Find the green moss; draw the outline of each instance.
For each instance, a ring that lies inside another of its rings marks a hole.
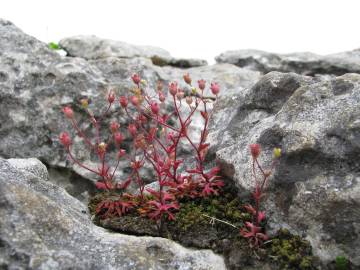
[[[153,64],[157,66],[162,66],[160,67],[168,65],[168,62],[166,61],[162,58],[157,56],[153,56],[151,59]]]
[[[300,236],[296,235],[292,235],[287,229],[281,229],[277,234],[276,238],[272,239],[271,250],[271,257],[277,262],[281,269],[297,269],[306,270],[315,269],[313,261],[312,252],[311,247],[308,241],[303,240]]]
[[[342,256],[337,256],[335,261],[336,269],[337,270],[344,270],[348,269],[348,261],[346,257]]]
[[[61,49],[60,45],[54,42],[50,42],[48,45],[49,48],[53,50],[60,50]]]

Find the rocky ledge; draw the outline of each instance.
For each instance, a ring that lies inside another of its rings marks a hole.
[[[0,213],[2,218],[0,222],[0,269],[65,269],[73,267],[83,269],[225,269],[223,259],[208,250],[199,251],[186,249],[168,240],[158,238],[129,236],[111,233],[93,225],[83,203],[94,190],[94,177],[78,167],[66,161],[66,156],[58,141],[59,131],[72,130],[60,112],[63,106],[70,105],[76,111],[82,129],[90,132],[90,127],[77,102],[85,96],[91,100],[90,106],[95,115],[99,115],[105,104],[105,97],[109,89],[114,89],[118,95],[127,92],[131,88],[130,75],[137,71],[153,88],[158,81],[180,80],[185,71],[195,80],[202,79],[219,81],[222,89],[221,98],[216,102],[209,138],[211,144],[208,159],[221,165],[223,174],[241,189],[239,196],[247,196],[253,187],[249,171],[250,161],[248,145],[257,142],[263,146],[262,162],[266,163],[270,160],[273,147],[282,147],[282,158],[272,177],[264,206],[269,217],[268,229],[271,233],[281,227],[306,237],[311,243],[314,252],[321,260],[323,269],[332,269],[331,264],[337,256],[346,256],[355,267],[360,267],[359,245],[360,235],[360,143],[360,67],[359,50],[327,56],[320,56],[312,54],[280,55],[254,51],[227,52],[217,57],[218,64],[208,66],[202,61],[174,59],[167,51],[157,48],[143,47],[91,37],[74,37],[61,41],[61,46],[69,53],[65,57],[49,49],[47,45],[24,33],[10,22],[0,19],[0,157]],[[74,152],[85,164],[93,161],[80,145]],[[125,123],[123,115],[114,109],[113,116]],[[110,117],[105,119],[104,126],[111,121]],[[11,158],[38,158],[20,160]]]

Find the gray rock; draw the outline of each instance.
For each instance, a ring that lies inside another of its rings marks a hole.
[[[123,58],[129,58],[142,57],[147,58],[158,57],[161,59],[167,60],[171,58],[170,53],[160,48],[149,46],[138,46],[129,44],[124,42],[111,40],[107,39],[102,39],[98,37],[94,36],[76,36],[68,38],[63,39],[58,43],[68,54],[70,56],[76,57],[80,57],[88,60],[93,59],[91,60],[110,57]]]
[[[151,59],[154,64],[158,66],[173,66],[182,68],[186,68],[207,65],[206,60],[196,59],[178,59],[171,56],[170,53],[163,49],[151,46],[144,46],[134,45],[119,41],[104,39],[94,36],[74,36],[76,37],[65,38],[59,42],[60,46],[67,52],[69,56],[80,57],[89,60],[101,59],[110,57],[113,58],[132,58],[141,57]]]
[[[169,240],[160,238],[127,236],[116,233],[112,233],[94,225],[91,221],[83,204],[67,194],[65,190],[48,182],[43,173],[44,165],[34,159],[26,160],[8,160],[0,159],[0,211],[1,217],[7,217],[0,220],[0,269],[145,269],[217,269],[225,269],[223,259],[207,249],[199,251],[187,249]],[[25,171],[37,172],[29,179]]]
[[[223,53],[216,57],[216,61],[219,63],[229,63],[252,70],[260,71],[265,74],[271,71],[292,72],[305,75],[327,74],[336,75],[342,75],[346,73],[360,73],[360,49],[336,54],[325,55],[323,56],[308,52],[287,54],[278,54],[255,50],[246,50],[228,51]]]
[[[212,149],[226,176],[234,180],[243,191],[252,191],[254,183],[251,173],[251,158],[248,144],[259,143],[262,147],[261,162],[269,167],[272,159],[273,147],[281,147],[283,154],[270,181],[267,199],[263,205],[269,217],[269,229],[273,231],[281,227],[286,227],[299,234],[304,234],[311,243],[315,252],[325,264],[339,255],[346,255],[356,266],[360,266],[360,252],[358,243],[360,238],[360,164],[358,159],[360,152],[360,106],[360,75],[348,74],[335,78],[311,78],[294,74],[271,72],[263,77],[258,83],[245,93],[230,98],[224,97],[214,109],[215,117],[209,137],[211,144],[215,145]]]

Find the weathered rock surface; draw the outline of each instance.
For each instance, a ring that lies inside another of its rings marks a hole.
[[[268,198],[264,205],[270,218],[269,224],[272,229],[287,227],[300,234],[305,234],[312,244],[315,253],[325,262],[333,260],[337,255],[346,255],[355,265],[360,266],[360,251],[358,243],[360,239],[360,164],[359,160],[360,148],[360,74],[348,74],[335,78],[313,78],[290,73],[271,72],[265,76],[248,91],[236,96],[223,98],[215,108],[215,117],[209,137],[218,160],[223,168],[223,172],[245,190],[251,191],[254,185],[251,173],[251,157],[249,151],[249,143],[258,143],[262,145],[263,152],[261,162],[270,165],[273,147],[281,147],[283,154],[270,182]]]
[[[74,37],[66,38],[60,41],[60,45],[68,54],[70,56],[83,58],[88,60],[92,60],[111,57],[120,58],[129,58],[142,57],[151,59],[154,64],[160,66],[164,66],[168,65],[183,68],[193,67],[207,65],[206,60],[196,59],[179,59],[172,57],[168,51],[157,47],[149,46],[138,46],[119,41],[104,39],[94,36],[76,36]]]
[[[341,53],[327,55],[323,56],[308,52],[287,54],[278,54],[255,50],[246,50],[228,51],[223,53],[216,57],[216,61],[219,63],[228,63],[252,70],[259,71],[265,74],[271,71],[290,72],[306,75],[326,74],[335,75],[342,75],[348,73],[360,73],[360,49]]]
[[[109,232],[93,224],[88,216],[85,205],[76,200],[61,188],[47,181],[47,174],[46,167],[39,161],[35,159],[17,159],[8,160],[0,159],[0,222],[0,269],[125,269],[193,269],[214,270],[225,269],[223,259],[207,249],[199,251],[187,249],[169,240],[160,238],[128,236]]]

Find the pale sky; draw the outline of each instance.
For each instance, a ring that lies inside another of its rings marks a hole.
[[[102,37],[140,45],[151,45],[161,47],[169,51],[174,57],[203,58],[212,63],[215,56],[227,50],[242,49],[250,48],[282,53],[287,53],[299,51],[309,51],[321,54],[325,54],[360,48],[360,0],[273,0],[219,0],[104,0],[100,1],[82,0],[62,0],[58,1],[44,0],[1,0],[0,17],[12,21],[25,32],[45,42],[53,41],[57,42],[62,38],[80,34],[85,35],[93,34]]]

